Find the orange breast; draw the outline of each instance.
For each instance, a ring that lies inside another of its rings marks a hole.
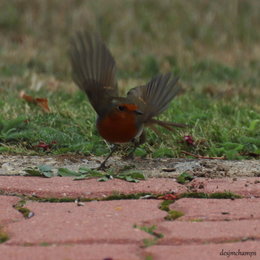
[[[138,130],[136,123],[136,118],[135,114],[127,112],[122,112],[114,113],[101,119],[97,119],[97,128],[99,132],[99,133],[103,138],[109,142],[114,143],[123,143],[130,142],[138,133],[139,128]]]

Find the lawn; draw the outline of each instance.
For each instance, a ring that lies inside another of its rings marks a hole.
[[[223,157],[227,159],[239,159],[260,158],[260,34],[259,30],[260,18],[260,2],[256,0],[247,1],[231,0],[208,1],[202,0],[185,1],[179,0],[145,1],[129,0],[50,1],[8,1],[0,0],[0,154],[23,154],[28,155],[61,154],[106,155],[110,147],[99,137],[95,128],[95,114],[84,94],[79,91],[72,81],[67,53],[70,38],[79,28],[100,33],[112,52],[117,62],[120,93],[125,94],[128,89],[144,83],[157,74],[170,71],[179,76],[182,90],[165,113],[159,119],[188,124],[187,128],[171,132],[160,128],[160,137],[148,128],[146,144],[137,149],[136,155],[146,157],[185,157],[196,156]],[[48,100],[50,112],[47,112],[38,105],[21,98],[22,91],[33,98],[43,98]],[[125,153],[125,148],[120,153]]]

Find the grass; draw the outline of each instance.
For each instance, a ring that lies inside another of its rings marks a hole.
[[[71,81],[70,68],[66,54],[69,38],[82,25],[90,30],[99,31],[110,47],[118,63],[118,76],[122,94],[130,88],[144,83],[157,73],[171,71],[180,76],[180,81],[183,91],[174,101],[166,112],[159,117],[163,120],[189,124],[187,129],[177,129],[173,133],[160,128],[160,136],[149,130],[146,144],[137,149],[136,155],[150,157],[184,157],[183,150],[197,155],[217,157],[223,156],[228,159],[242,159],[259,158],[260,150],[260,115],[259,110],[260,86],[260,58],[258,25],[259,21],[259,1],[240,1],[232,0],[227,3],[221,0],[209,2],[204,0],[188,1],[137,1],[75,1],[68,7],[65,1],[43,1],[36,0],[32,6],[25,1],[14,2],[0,1],[0,153],[11,154],[64,154],[105,155],[109,150],[107,144],[99,137],[95,128],[95,115],[84,94],[78,91]],[[44,113],[39,106],[25,102],[18,96],[21,90],[32,96],[48,99],[51,113]],[[190,144],[184,141],[184,136],[190,136],[194,142]],[[40,142],[46,143],[46,148],[39,147]]]
[[[0,229],[0,244],[5,242],[9,239],[9,235],[5,232],[1,230],[2,228],[1,226]]]
[[[228,191],[224,192],[219,192],[207,194],[208,193],[197,192],[193,192],[185,193],[181,194],[180,198],[196,198],[213,199],[238,199],[243,197],[239,195]]]
[[[174,210],[171,210],[169,206],[174,203],[174,200],[164,200],[160,205],[160,207],[159,208],[164,211],[166,211],[168,215],[164,218],[165,220],[172,221],[177,219],[178,218],[182,217],[184,214],[183,212]]]
[[[133,227],[143,231],[153,236],[153,238],[151,238],[143,239],[143,243],[142,247],[146,248],[157,244],[159,239],[161,239],[165,236],[161,233],[159,233],[155,231],[157,228],[155,225],[149,226],[140,226],[135,224]]]

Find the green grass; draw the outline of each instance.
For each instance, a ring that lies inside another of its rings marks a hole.
[[[155,225],[149,226],[140,226],[135,224],[133,227],[143,231],[153,236],[153,238],[151,238],[143,239],[143,243],[142,247],[146,248],[157,244],[159,240],[160,239],[161,239],[165,236],[161,233],[159,233],[155,231],[157,228]]]
[[[178,218],[182,217],[184,214],[183,212],[174,210],[170,210],[170,207],[168,207],[176,201],[173,200],[165,200],[160,204],[159,208],[164,211],[166,211],[168,215],[165,217],[164,218],[165,220],[172,221],[177,219]]]
[[[241,1],[231,0],[228,4],[222,0],[218,1],[206,2],[202,0],[190,1],[139,1],[75,1],[68,7],[66,2],[57,0],[43,2],[36,0],[32,6],[25,1],[13,2],[0,1],[0,153],[13,154],[62,154],[66,153],[90,155],[105,155],[109,150],[107,144],[99,137],[95,128],[95,114],[84,94],[78,91],[72,83],[67,53],[69,38],[83,23],[85,28],[101,33],[113,52],[119,66],[118,77],[121,88],[120,92],[124,93],[130,88],[144,83],[157,73],[171,71],[180,76],[180,80],[183,90],[160,119],[188,124],[187,129],[177,129],[173,133],[160,128],[160,137],[149,129],[147,142],[136,151],[136,155],[151,157],[184,157],[182,150],[196,155],[218,157],[223,156],[228,159],[240,159],[259,158],[260,150],[260,115],[259,111],[260,85],[260,70],[259,43],[260,37],[257,29],[259,22],[259,0]],[[25,90],[27,94],[48,99],[51,113],[44,113],[38,106],[27,103],[19,97],[20,90]],[[191,146],[184,141],[184,136],[191,136],[194,142]],[[43,141],[47,146],[45,150],[36,145]],[[33,18],[37,9],[37,19]]]
[[[5,232],[1,230],[2,228],[0,225],[0,244],[5,242],[9,239],[9,235]]]
[[[224,156],[230,159],[250,158],[250,155],[259,154],[260,145],[259,132],[260,115],[250,105],[240,104],[235,100],[226,101],[207,96],[202,93],[187,93],[178,98],[161,118],[165,120],[186,123],[190,125],[187,129],[177,129],[174,133],[161,129],[161,137],[148,130],[148,141],[136,152],[153,157],[176,157],[183,156],[181,152],[183,150],[202,155],[217,156]],[[9,92],[0,104],[0,109],[4,111],[0,120],[0,137],[1,143],[0,152],[34,154],[56,154],[71,153],[103,155],[108,152],[108,147],[98,135],[95,126],[95,115],[84,96],[79,92],[68,95],[61,92],[55,92],[50,95],[41,93],[40,96],[48,96],[52,112],[48,114],[42,112],[40,108],[34,105],[29,105],[17,97],[18,93]],[[45,151],[36,145],[40,142],[48,144],[54,143],[51,148]],[[187,135],[192,136],[195,142],[193,146],[186,144],[183,137]]]
[[[193,192],[185,193],[181,194],[180,198],[196,198],[213,199],[237,199],[242,198],[242,196],[228,191],[224,192],[220,192],[212,193],[209,194],[200,192]]]

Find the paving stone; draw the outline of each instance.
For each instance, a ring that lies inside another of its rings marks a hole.
[[[159,179],[153,178],[137,183],[126,182],[126,181],[116,179],[105,182],[99,182],[95,179],[75,181],[69,177],[60,177],[46,178],[34,177],[12,176],[0,176],[0,190],[1,190],[7,193],[16,193],[29,195],[33,195],[41,197],[87,197],[91,198],[108,196],[116,192],[127,194],[143,192],[152,193],[164,193],[173,192],[177,194],[182,193],[187,191],[186,187],[177,183],[174,179]]]
[[[251,239],[260,239],[260,220],[237,220],[233,221],[220,221],[198,222],[189,222],[177,221],[169,222],[171,221],[160,223],[158,226],[158,232],[164,233],[164,238],[160,240],[162,244],[178,244],[201,243],[206,243],[211,242],[218,243],[222,242],[242,240]]]
[[[249,259],[254,260],[259,259],[260,249],[260,241],[247,241],[245,242],[230,243],[218,244],[196,245],[168,246],[153,246],[146,249],[146,255],[152,256],[154,260],[164,260],[168,259],[189,260],[199,259],[200,260],[226,260],[224,259],[233,260],[247,260]]]
[[[170,209],[173,210],[182,211],[185,215],[177,220],[192,220],[196,221],[205,220],[207,221],[212,220],[230,220],[253,219],[260,219],[260,198],[248,199],[237,199],[233,200],[227,199],[203,199],[187,198],[183,198],[170,205]]]
[[[61,245],[39,246],[20,246],[0,245],[1,259],[6,260],[29,260],[33,259],[42,260],[102,260],[140,260],[140,247],[133,245],[124,245],[102,244],[93,244],[89,245]]]
[[[217,192],[221,192],[230,191],[234,193],[239,194],[246,197],[260,197],[260,177],[248,177],[246,178],[221,178],[217,179],[199,178],[195,179],[187,185],[191,190],[198,192],[212,193]]]
[[[0,196],[0,226],[4,226],[5,224],[15,222],[23,219],[23,217],[21,213],[20,213],[15,209],[13,207],[20,199],[16,197],[6,196]]]
[[[152,238],[150,234],[133,227],[134,224],[142,225],[142,223],[155,223],[163,220],[166,213],[158,208],[160,202],[157,200],[121,200],[117,201],[97,201],[85,203],[84,206],[79,206],[75,203],[47,203],[31,202],[25,205],[35,214],[32,218],[8,225],[7,230],[11,237],[7,244],[18,244],[31,243],[35,244],[47,242],[48,243],[105,243],[109,241],[111,243],[128,243],[137,244],[145,238]]]
[[[12,206],[19,201],[18,197],[0,195],[0,223],[11,238],[0,246],[1,260],[27,260],[31,259],[44,260],[75,260],[96,259],[103,260],[107,258],[125,260],[144,260],[146,256],[151,255],[153,260],[168,259],[208,259],[257,259],[260,253],[260,211],[259,207],[260,197],[259,184],[260,178],[213,179],[197,178],[187,185],[179,185],[174,179],[149,179],[136,184],[120,180],[112,180],[105,182],[99,182],[95,179],[90,180],[74,181],[70,178],[58,177],[50,179],[46,178],[15,176],[0,176],[0,188],[1,192],[34,195],[42,197],[87,197],[91,198],[108,196],[116,192],[127,194],[140,192],[157,193],[165,193],[172,192],[178,194],[188,191],[186,186],[191,190],[206,193],[231,191],[247,198],[233,200],[227,199],[205,199],[183,198],[170,205],[170,209],[184,212],[184,216],[174,221],[165,221],[164,217],[168,214],[158,208],[161,201],[155,200],[126,200],[85,202],[83,206],[79,206],[75,203],[53,203],[27,202],[26,207],[35,214],[32,218],[26,219],[17,211]],[[144,238],[155,238],[151,235],[132,226],[135,224],[148,226],[157,225],[156,231],[163,234],[164,238],[158,240],[158,244],[145,249],[140,247]],[[257,256],[246,256],[242,255],[228,256],[231,251],[238,252],[256,252]]]

